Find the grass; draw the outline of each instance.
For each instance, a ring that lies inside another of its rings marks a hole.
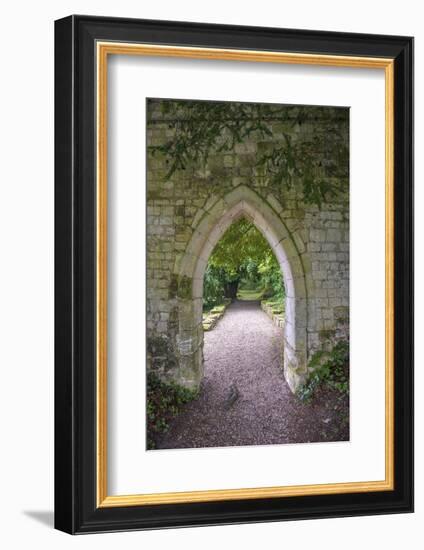
[[[262,299],[263,295],[263,289],[257,289],[249,290],[239,289],[237,294],[237,298],[240,300],[245,301],[259,301]]]
[[[285,303],[283,298],[281,297],[272,297],[268,299],[263,301],[262,303],[269,308],[270,308],[273,314],[280,315],[284,314],[285,310]]]
[[[219,314],[225,311],[226,305],[224,304],[213,307],[210,311],[210,313],[215,314]]]
[[[225,303],[215,306],[211,309],[207,310],[203,310],[202,320],[203,326],[203,330],[206,331],[212,330],[216,324],[216,323],[223,315],[227,306],[231,303],[232,300],[226,299]]]

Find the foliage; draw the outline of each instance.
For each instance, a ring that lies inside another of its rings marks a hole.
[[[240,218],[229,227],[215,247],[209,260],[210,264],[215,266],[224,268],[228,273],[239,274],[241,266],[246,273],[253,272],[252,262],[259,264],[262,260],[264,256],[270,249],[269,244],[253,223],[244,218]]]
[[[185,388],[174,383],[164,383],[155,373],[148,373],[147,378],[147,404],[146,408],[147,418],[147,445],[148,449],[156,449],[157,441],[161,434],[167,431],[169,426],[169,422],[181,409],[184,405],[194,399],[197,395],[196,391]]]
[[[302,192],[305,202],[320,205],[323,200],[329,200],[340,192],[340,181],[348,178],[348,143],[347,132],[338,131],[334,122],[337,117],[345,117],[345,128],[347,128],[347,112],[340,109],[316,107],[228,102],[161,100],[162,120],[168,123],[168,127],[175,130],[169,140],[162,144],[148,147],[152,154],[160,153],[164,155],[169,168],[166,178],[171,177],[175,172],[193,166],[206,165],[209,156],[216,153],[233,151],[236,145],[240,144],[253,135],[260,140],[274,141],[274,146],[257,153],[256,166],[267,178],[270,185],[291,187],[296,184]],[[293,128],[299,127],[309,119],[313,120],[318,115],[320,123],[316,130],[301,140],[292,140]],[[278,131],[278,139],[272,140],[276,127]],[[338,183],[332,180],[335,175]]]
[[[172,101],[161,101],[161,107],[162,113],[169,122],[169,128],[175,128],[175,136],[163,145],[150,147],[152,152],[160,151],[168,156],[170,163],[168,178],[177,170],[185,169],[188,165],[201,162],[205,165],[211,152],[218,152],[231,151],[235,145],[256,132],[261,136],[272,135],[271,131],[261,116],[261,112],[265,106],[245,103],[227,102],[183,101]]]
[[[273,253],[266,255],[264,259],[258,267],[258,271],[261,277],[262,285],[264,289],[264,297],[271,297],[275,300],[282,301],[285,297],[285,292],[281,269]]]
[[[216,246],[209,259],[204,278],[204,309],[209,309],[222,301],[224,297],[234,298],[237,293],[239,286],[251,290],[261,290],[261,295],[270,296],[276,296],[282,299],[284,295],[284,288],[281,270],[277,261],[267,241],[264,237],[252,223],[244,218],[240,218],[229,227]]]
[[[206,312],[219,304],[223,303],[226,293],[226,286],[233,278],[223,267],[219,267],[208,263],[205,271],[203,291],[203,308]]]
[[[327,353],[323,351],[316,352],[310,361],[309,366],[312,370],[307,380],[297,391],[298,397],[303,401],[307,402],[311,400],[317,388],[325,386],[338,392],[343,395],[349,394],[349,343],[346,341],[339,341],[333,348],[331,352]]]

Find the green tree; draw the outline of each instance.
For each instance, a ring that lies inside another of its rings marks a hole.
[[[267,241],[253,223],[244,218],[240,218],[229,227],[215,247],[209,259],[204,280],[204,297],[205,307],[212,305],[224,297],[235,299],[241,282],[251,282],[258,288],[262,289],[269,296],[276,295],[283,296],[284,290],[281,271],[278,263]]]

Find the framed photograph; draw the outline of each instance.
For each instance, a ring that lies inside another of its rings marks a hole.
[[[55,23],[55,526],[71,534],[126,530],[406,512],[413,511],[413,38],[403,37],[79,16],[70,16]]]

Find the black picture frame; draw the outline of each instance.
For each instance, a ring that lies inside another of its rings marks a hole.
[[[71,534],[144,529],[396,513],[413,511],[413,39],[409,37],[250,27],[83,16],[74,15],[55,21],[55,527]],[[389,58],[394,60],[394,331],[394,490],[369,492],[139,506],[97,507],[96,455],[96,99],[96,44],[99,40],[247,50],[320,54],[325,55]]]

